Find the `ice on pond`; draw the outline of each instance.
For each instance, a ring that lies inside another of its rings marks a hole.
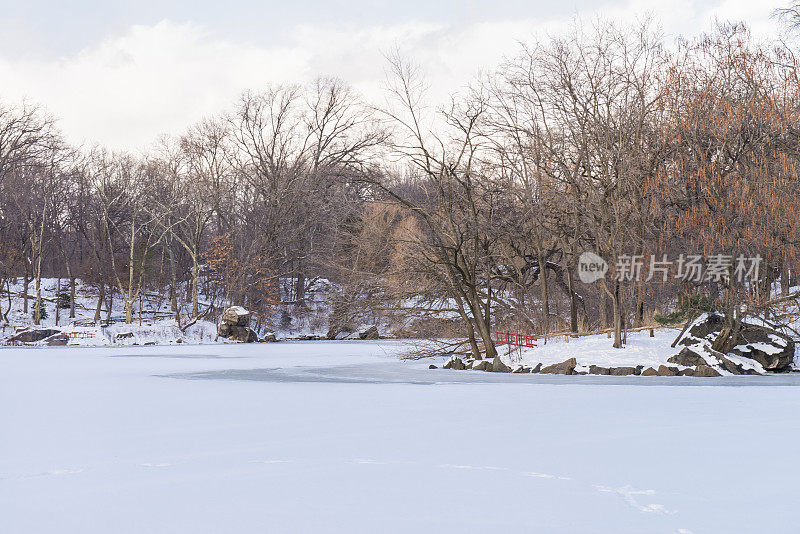
[[[754,451],[793,447],[800,431],[800,390],[797,375],[695,379],[688,377],[616,377],[519,375],[427,369],[429,361],[404,361],[396,357],[406,346],[393,342],[312,342],[202,347],[7,348],[0,351],[0,511],[4,532],[68,533],[105,532],[499,532],[794,532],[795,512],[791,497],[800,479],[798,463],[759,457]],[[474,502],[488,503],[478,512]]]

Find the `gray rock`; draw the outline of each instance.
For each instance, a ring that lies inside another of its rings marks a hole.
[[[277,342],[277,338],[275,334],[270,332],[270,333],[265,334],[265,336],[259,341],[267,343],[273,342]]]
[[[722,315],[711,313],[703,321],[695,322],[679,342],[680,345],[688,346],[698,344],[705,341],[710,343],[714,341],[719,333],[723,329],[725,319]]]
[[[373,325],[363,332],[359,333],[359,338],[363,340],[375,340],[380,338],[379,332],[377,326]]]
[[[591,374],[598,375],[610,375],[610,368],[603,367],[595,365],[590,365],[589,369],[589,373]]]
[[[438,367],[436,365],[432,364],[430,364],[428,368],[429,369],[438,369]]]
[[[742,366],[733,362],[727,358],[721,355],[720,354],[717,358],[721,367],[732,374],[736,375],[740,375],[745,374]]]
[[[486,360],[477,360],[472,363],[471,370],[492,371],[492,361]]]
[[[540,373],[542,368],[542,363],[537,363],[537,365],[533,367],[530,371],[530,373]]]
[[[238,306],[234,306],[224,310],[222,314],[221,321],[233,326],[245,327],[249,327],[251,318],[250,312]]]
[[[531,372],[531,369],[522,365],[518,365],[510,372],[515,373],[524,373],[526,374]]]
[[[35,343],[60,333],[60,330],[52,329],[31,329],[29,330],[25,330],[7,339],[7,341],[13,343]]]
[[[678,368],[674,367],[664,366],[666,365],[660,365],[656,373],[660,376],[678,376]]]
[[[667,361],[670,363],[674,363],[680,365],[693,367],[700,365],[707,365],[705,358],[696,352],[686,346],[676,355],[670,357]]]
[[[560,363],[549,365],[545,367],[541,368],[540,372],[544,374],[558,374],[571,375],[577,365],[576,358],[572,358]]]
[[[718,377],[722,375],[719,372],[713,368],[707,365],[698,365],[695,370],[693,376],[698,377]]]
[[[231,334],[231,325],[227,323],[223,322],[221,322],[218,326],[218,335],[221,337],[226,338],[230,336]]]
[[[503,363],[499,356],[496,356],[492,361],[491,371],[496,372],[509,373],[513,370],[510,367]]]
[[[795,342],[789,337],[774,330],[762,326],[745,324],[739,336],[739,343],[732,349],[731,353],[752,359],[760,363],[765,370],[776,372],[786,372],[792,369],[795,350]],[[765,347],[770,347],[765,351]]]
[[[642,371],[641,374],[643,376],[658,376],[658,373],[659,374],[657,370],[651,367],[649,367]]]
[[[689,367],[688,368],[681,370],[678,371],[678,375],[681,376],[693,376],[695,371],[693,368]]]
[[[620,376],[633,375],[637,374],[635,367],[618,367],[610,369],[610,374],[616,376]]]
[[[444,368],[449,369],[459,370],[463,370],[466,368],[463,361],[457,357],[452,357],[444,366]]]
[[[240,326],[228,325],[228,330],[227,328],[228,335],[224,336],[220,335],[227,338],[235,341],[251,343],[258,341],[258,336],[253,330],[245,326]]]
[[[749,358],[759,362],[765,370],[776,372],[785,372],[790,370],[793,363],[795,348],[795,344],[792,338],[774,329],[759,325],[743,323],[735,345],[730,353]],[[694,323],[679,343],[687,347],[702,345],[710,346],[718,336],[725,323],[725,316],[711,313],[704,320]],[[706,361],[697,361],[691,364],[668,360],[681,365],[708,365]]]

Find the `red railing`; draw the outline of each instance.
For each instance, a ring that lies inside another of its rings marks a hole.
[[[523,334],[519,334],[504,332],[495,332],[495,341],[497,345],[504,345],[502,344],[514,345],[524,347],[536,347],[537,343],[533,343],[538,339],[536,337]]]
[[[95,333],[90,331],[79,331],[75,332],[69,332],[65,335],[70,339],[89,339],[95,337]]]

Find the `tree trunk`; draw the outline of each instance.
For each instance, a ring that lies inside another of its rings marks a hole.
[[[302,272],[297,275],[296,286],[296,301],[300,302],[304,301],[305,297],[305,285],[306,277]]]
[[[76,280],[74,276],[70,276],[70,313],[69,318],[74,320],[75,316],[76,302],[75,303],[76,293]]]
[[[539,268],[539,279],[542,304],[542,323],[544,342],[546,344],[549,331],[549,316],[550,312],[549,307],[549,298],[547,284],[546,262],[543,258],[543,256],[540,252],[537,259]]]
[[[23,303],[23,311],[27,316],[29,309],[28,298],[28,294],[30,281],[28,271],[27,261],[26,263],[23,285],[24,294]]]
[[[99,288],[99,293],[96,307],[94,317],[94,323],[96,324],[100,321],[102,305],[105,299],[105,284],[101,281]]]
[[[75,319],[75,299],[76,293],[75,289],[76,281],[72,271],[70,262],[66,259],[65,264],[66,268],[68,277],[70,282],[70,310],[69,319]]]
[[[577,333],[578,331],[578,317],[577,298],[574,289],[574,284],[572,272],[567,264],[566,270],[568,291],[570,292],[570,331]]]
[[[737,343],[742,326],[741,322],[736,316],[736,308],[733,302],[733,298],[729,296],[729,303],[726,307],[725,314],[725,320],[722,328],[712,344],[711,348],[726,355]],[[729,295],[732,290],[728,289]]]
[[[60,311],[61,307],[60,305],[61,283],[61,279],[60,275],[57,279],[56,305],[55,308],[55,325],[58,326],[60,318]]]
[[[192,276],[191,288],[192,296],[192,317],[194,318],[198,317],[199,312],[198,297],[199,266],[195,255],[193,259]]]
[[[36,296],[34,314],[34,325],[40,325],[41,319],[41,307],[42,303],[41,294],[41,278],[37,274],[36,283]]]
[[[790,287],[789,272],[788,264],[785,260],[784,262],[782,262],[780,278],[781,280],[781,290],[782,296],[788,296],[790,291]]]
[[[112,283],[109,288],[110,289],[108,305],[107,312],[107,317],[106,322],[110,324],[111,323],[113,308],[114,295],[115,289]]]
[[[483,343],[487,359],[497,357],[497,353],[491,333],[490,328],[485,319],[481,305],[481,300],[476,291],[470,289],[469,296],[469,306],[472,313],[473,320]]]
[[[613,319],[614,337],[613,348],[622,348],[623,344],[622,337],[623,320],[620,293],[620,286],[619,281],[614,281],[614,290],[612,296],[612,309]]]

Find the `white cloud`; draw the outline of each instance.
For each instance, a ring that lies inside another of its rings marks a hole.
[[[121,36],[108,39],[73,56],[50,61],[17,61],[0,58],[0,79],[4,80],[2,92],[4,97],[15,99],[25,98],[45,104],[61,121],[62,127],[74,141],[102,142],[114,147],[138,147],[152,142],[160,132],[177,133],[194,121],[227,107],[243,89],[280,81],[289,82],[306,78],[305,68],[309,59],[304,51],[294,48],[258,49],[215,38],[202,28],[193,25],[162,22],[152,27],[134,26]]]
[[[281,82],[300,82],[318,75],[336,75],[348,81],[371,98],[378,98],[385,65],[383,54],[396,47],[422,65],[427,72],[434,97],[440,98],[466,84],[479,70],[492,68],[503,56],[516,52],[518,41],[529,41],[535,35],[558,33],[568,20],[520,20],[477,23],[459,26],[426,22],[367,27],[301,26],[291,32],[292,38],[280,46],[261,47],[216,35],[207,28],[188,23],[161,22],[153,26],[133,26],[120,35],[112,36],[72,56],[53,59],[23,59],[0,56],[0,97],[17,101],[23,97],[43,104],[61,120],[61,126],[73,142],[98,142],[114,148],[141,148],[152,142],[160,133],[176,134],[200,118],[229,108],[243,90]],[[710,27],[714,17],[748,20],[757,34],[775,33],[775,22],[768,19],[774,0],[758,3],[747,0],[724,0],[714,8],[700,11],[688,0],[667,3],[654,0],[631,0],[626,3],[612,3],[580,16],[630,20],[645,12],[653,12],[668,35],[691,34]]]

